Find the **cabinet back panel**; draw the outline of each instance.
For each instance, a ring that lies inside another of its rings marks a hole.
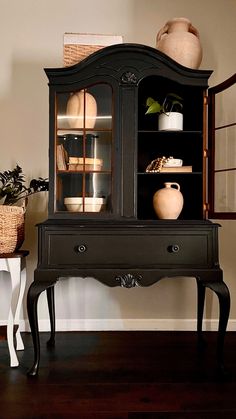
[[[138,176],[138,200],[137,209],[138,219],[147,219],[156,220],[157,216],[154,211],[153,206],[153,196],[156,191],[164,187],[164,182],[175,182],[179,183],[181,192],[183,194],[184,202],[183,209],[178,219],[195,220],[202,219],[203,215],[202,183],[202,176],[189,173],[185,174],[180,174],[176,173],[172,174],[162,174],[156,173],[154,174],[144,174]]]

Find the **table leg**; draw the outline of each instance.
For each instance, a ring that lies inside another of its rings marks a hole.
[[[198,338],[198,342],[201,348],[203,346],[204,342],[202,331],[202,326],[204,309],[205,297],[205,287],[198,278],[196,278],[197,284],[197,328]]]
[[[226,331],[229,316],[230,308],[230,294],[227,285],[223,282],[213,282],[205,283],[205,286],[209,288],[215,292],[218,297],[219,303],[219,312],[220,310],[219,319],[218,335],[217,346],[217,358],[219,367],[221,372],[224,372],[224,359],[223,355],[224,347],[224,342]]]
[[[50,320],[51,332],[50,338],[47,343],[48,346],[50,347],[54,347],[55,345],[55,301],[54,290],[54,286],[47,288],[46,293],[47,291],[47,297],[49,313]]]
[[[39,366],[40,358],[40,341],[39,336],[38,319],[37,308],[39,295],[49,287],[53,286],[55,282],[38,281],[34,281],[31,285],[28,291],[27,298],[27,307],[28,315],[31,331],[33,341],[34,351],[34,362],[32,368],[28,372],[28,376],[33,376],[37,375]]]
[[[10,306],[8,319],[7,330],[7,338],[10,356],[10,367],[17,367],[19,364],[14,345],[14,322],[17,305],[19,298],[19,290],[21,278],[21,263],[20,259],[16,258],[8,258],[7,261],[9,272],[10,272],[12,288],[12,293]]]
[[[19,324],[20,316],[20,312],[22,305],[26,282],[26,263],[24,257],[21,261],[21,277],[19,295],[16,311],[15,315],[14,324],[18,325],[18,328],[16,332],[16,349],[19,350],[23,350],[24,348],[24,344],[21,337]]]

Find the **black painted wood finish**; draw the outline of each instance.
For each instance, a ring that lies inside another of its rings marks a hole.
[[[217,357],[219,367],[223,370],[223,350],[230,305],[229,291],[224,281],[218,258],[218,225],[206,220],[206,194],[205,175],[206,157],[205,118],[203,103],[211,71],[197,71],[184,68],[154,49],[141,45],[125,44],[108,47],[92,55],[77,65],[67,68],[45,70],[49,79],[50,97],[50,172],[49,219],[38,226],[39,234],[39,259],[33,282],[28,290],[27,305],[34,347],[34,361],[28,375],[37,375],[40,361],[40,342],[38,326],[37,307],[39,295],[46,289],[52,330],[49,345],[54,345],[55,331],[54,286],[60,277],[92,277],[110,287],[121,286],[126,288],[151,286],[165,277],[196,277],[198,294],[198,328],[199,342],[202,342],[202,324],[205,289],[210,288],[218,297],[220,310]],[[69,174],[56,171],[55,141],[57,137],[55,115],[57,93],[75,91],[100,83],[108,83],[112,88],[113,95],[112,158],[112,183],[109,210],[97,213],[82,212],[72,213],[63,208],[63,180]],[[185,97],[184,132],[159,133],[153,121],[145,118],[144,98],[149,96],[174,90]],[[179,181],[184,193],[184,208],[178,220],[157,220],[152,207],[152,194],[166,181]],[[143,167],[158,153],[174,153],[176,157],[184,157],[186,164],[193,165],[193,173],[147,174]]]

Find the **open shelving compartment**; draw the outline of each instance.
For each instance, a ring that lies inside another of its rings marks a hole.
[[[184,206],[179,218],[189,220],[200,220],[204,218],[205,189],[204,185],[205,181],[205,156],[204,131],[203,92],[197,86],[183,86],[176,82],[159,76],[150,76],[145,78],[140,82],[138,99],[139,103],[138,107],[137,164],[137,215],[139,219],[157,219],[152,202],[153,196],[156,191],[164,187],[164,182],[176,182],[180,185],[180,189],[184,199]],[[174,93],[183,98],[183,131],[158,131],[158,114],[153,114],[145,115],[146,109],[146,98],[150,97],[161,102],[168,93]],[[146,168],[151,161],[164,156],[183,160],[183,166],[175,171],[172,169],[168,172],[147,173]]]

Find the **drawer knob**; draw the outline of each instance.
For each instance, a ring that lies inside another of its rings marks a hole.
[[[87,249],[86,245],[82,244],[80,246],[79,244],[76,248],[76,250],[78,253],[82,253],[86,252]]]
[[[179,252],[180,249],[178,245],[176,244],[172,244],[174,245],[169,246],[168,250],[172,253],[176,253]]]

